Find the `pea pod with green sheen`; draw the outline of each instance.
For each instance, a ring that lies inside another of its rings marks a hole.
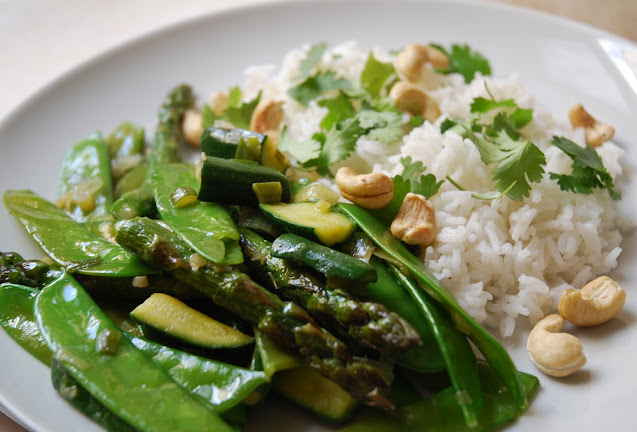
[[[433,397],[409,404],[399,409],[396,415],[375,415],[346,427],[338,432],[486,432],[494,430],[519,417],[524,411],[517,399],[506,387],[504,383],[489,365],[479,361],[478,367],[484,393],[484,405],[478,414],[476,427],[471,428],[465,423],[455,390],[450,387],[438,393]],[[520,372],[520,380],[526,398],[537,389],[539,382],[535,376]]]
[[[336,204],[340,210],[354,220],[361,230],[365,232],[382,250],[408,270],[410,274],[431,297],[443,306],[450,315],[456,327],[470,338],[494,370],[500,377],[511,393],[522,410],[529,406],[520,375],[508,353],[500,343],[487,331],[474,320],[458,303],[451,293],[445,289],[433,274],[424,265],[420,260],[410,253],[401,241],[397,239],[388,231],[384,225],[364,209],[354,205],[345,203]]]
[[[170,91],[159,109],[158,116],[159,120],[152,147],[148,160],[148,171],[142,183],[138,188],[124,193],[112,206],[112,214],[117,219],[128,219],[138,216],[150,216],[156,211],[151,184],[152,173],[157,166],[168,163],[179,161],[178,148],[181,137],[181,124],[185,111],[194,104],[194,97],[191,87],[186,85],[179,85]]]
[[[53,387],[58,393],[62,397],[77,409],[110,432],[134,432],[137,430],[110,411],[88,392],[82,386],[57,359],[53,358],[51,362],[51,379]]]
[[[112,159],[116,161],[126,158],[139,156],[143,156],[145,151],[145,132],[143,128],[128,122],[123,122],[118,125],[105,139],[108,145],[109,153]]]
[[[106,331],[117,335],[121,331],[109,320],[82,287],[70,276],[65,275],[43,288],[35,302],[34,313],[40,332],[57,360],[92,396],[121,419],[140,431],[233,431],[232,427],[228,425],[213,411],[192,396],[139,350],[126,338],[121,337],[117,340],[115,352],[107,353],[99,351],[97,342]]]
[[[185,282],[208,295],[214,302],[252,324],[290,352],[300,356],[305,362],[338,384],[362,402],[392,412],[395,407],[390,397],[387,373],[379,364],[364,358],[353,357],[346,344],[318,326],[305,310],[293,303],[285,302],[253,281],[246,275],[235,270],[219,271],[211,264],[204,264],[193,270],[189,262],[193,252],[176,234],[148,218],[138,218],[124,222],[118,229],[116,241],[148,263]]]
[[[411,348],[402,355],[396,359],[398,363],[410,369],[422,372],[433,372],[445,370],[445,363],[429,323],[424,320],[420,311],[409,295],[387,268],[384,262],[379,258],[372,256],[369,263],[376,269],[378,277],[377,281],[369,284],[365,297],[371,300],[384,305],[389,309],[396,312],[411,324],[420,336],[422,344]]]
[[[178,188],[189,188],[196,191],[199,183],[196,176],[194,165],[182,163],[172,163],[156,167],[152,175],[152,183],[154,196],[157,208],[162,218],[171,229],[177,233],[182,240],[203,257],[215,263],[233,265],[243,262],[243,255],[238,244],[239,232],[230,215],[220,203],[197,201],[189,205],[183,206],[176,206],[172,196]]]
[[[0,286],[0,325],[7,333],[12,338],[24,349],[40,361],[48,366],[51,362],[52,354],[40,332],[34,318],[33,306],[36,298],[40,291],[37,289],[21,285],[9,283],[5,283]]]
[[[191,354],[138,337],[124,331],[121,335],[128,339],[141,351],[195,397],[202,399],[218,412],[224,412],[238,404],[256,388],[267,380],[264,372],[252,371],[236,366]],[[34,306],[36,298],[42,288],[62,277],[62,272],[50,270],[47,278],[38,278],[36,288],[10,283],[1,283],[0,288],[0,324],[11,337],[30,353],[48,366],[51,361],[51,352],[41,334],[34,317]],[[21,261],[24,268],[40,261]]]
[[[446,369],[456,394],[457,401],[460,406],[467,425],[471,428],[477,427],[478,421],[478,414],[482,407],[483,398],[476,358],[465,335],[458,330],[438,304],[428,297],[426,293],[413,281],[402,273],[396,265],[389,263],[389,269],[409,293],[412,301],[417,305],[421,312],[422,317],[427,321],[432,330],[446,365]]]
[[[63,211],[50,202],[28,190],[21,191],[9,190],[3,194],[4,204],[9,211],[25,228],[31,236],[51,259],[68,271],[84,274],[108,276],[130,276],[143,275],[156,272],[140,260],[121,247],[103,239],[72,219]]]
[[[107,144],[101,134],[96,133],[77,144],[68,151],[63,161],[60,172],[57,189],[57,201],[63,203],[65,209],[72,219],[79,222],[90,220],[102,220],[110,218],[110,211],[112,204],[113,185],[112,187],[110,156]]]

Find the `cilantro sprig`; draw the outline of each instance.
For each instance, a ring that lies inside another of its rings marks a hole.
[[[601,159],[595,149],[587,143],[585,147],[581,147],[572,141],[563,137],[555,136],[551,139],[550,143],[565,152],[573,161],[571,168],[573,172],[569,175],[565,174],[550,173],[550,178],[556,180],[562,190],[566,190],[582,194],[591,194],[594,188],[607,189],[610,196],[613,200],[620,200],[622,196],[620,192],[616,190],[611,176],[605,168]]]
[[[202,112],[202,122],[204,128],[211,126],[215,120],[224,120],[239,128],[245,129],[249,129],[250,121],[253,113],[261,98],[261,91],[252,101],[242,102],[242,93],[239,87],[235,86],[230,89],[228,97],[228,105],[221,115],[216,116],[208,104],[204,106]]]
[[[480,53],[472,49],[467,45],[453,44],[449,50],[438,44],[433,44],[433,46],[446,54],[449,59],[450,63],[449,67],[445,69],[439,69],[438,72],[446,74],[455,73],[461,74],[464,78],[466,83],[470,83],[478,72],[485,76],[491,75],[492,72],[489,61]]]
[[[422,195],[428,199],[437,194],[443,180],[438,181],[436,177],[432,174],[424,174],[426,167],[419,161],[413,161],[411,157],[407,156],[400,159],[400,163],[404,166],[403,174],[393,177],[393,198],[384,208],[370,211],[381,221],[388,227],[398,213],[406,195],[410,192]]]
[[[351,82],[337,76],[333,71],[317,70],[318,63],[325,50],[323,43],[310,48],[300,65],[299,83],[288,90],[288,94],[306,107],[312,100],[316,100],[318,105],[327,109],[327,113],[320,123],[320,131],[314,134],[311,140],[299,143],[292,142],[287,131],[282,134],[280,148],[291,154],[304,168],[315,169],[322,175],[332,175],[331,166],[347,158],[355,150],[358,139],[363,136],[385,144],[396,143],[405,133],[402,114],[386,97],[397,76],[393,64],[380,62],[371,53],[361,74],[360,82]]]
[[[473,195],[482,199],[499,199],[503,194],[514,200],[519,201],[529,196],[531,188],[530,183],[537,183],[541,181],[544,173],[543,167],[546,163],[545,154],[530,141],[522,137],[520,130],[532,120],[532,110],[520,108],[513,99],[497,101],[491,95],[491,99],[480,97],[475,98],[471,105],[471,114],[468,121],[458,121],[446,120],[441,126],[441,132],[451,129],[471,140],[479,150],[482,161],[487,165],[497,164],[492,174],[492,179],[496,181],[495,188],[502,194],[498,195]],[[452,184],[461,187],[451,179]],[[494,110],[498,111],[492,116]]]

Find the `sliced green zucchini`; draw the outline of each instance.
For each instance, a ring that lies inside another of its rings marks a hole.
[[[243,346],[254,342],[254,338],[220,322],[192,308],[175,298],[165,294],[155,293],[130,313],[131,317],[140,322],[165,333],[179,340],[198,346],[206,348],[231,348]]]
[[[289,165],[288,161],[286,157],[282,152],[278,150],[276,143],[270,138],[266,136],[266,138],[263,142],[261,149],[260,162],[263,165],[274,169],[280,172],[284,173]]]
[[[281,371],[272,377],[272,388],[284,398],[296,405],[333,422],[341,423],[351,419],[359,405],[353,397],[334,382],[322,376],[319,372],[307,365]]]
[[[340,197],[338,193],[322,183],[315,182],[303,187],[293,195],[292,201],[297,202],[316,201],[323,200],[327,202],[331,205],[333,205],[337,203]]]
[[[349,280],[369,282],[375,282],[377,278],[376,270],[373,266],[361,260],[291,233],[286,233],[277,238],[272,245],[272,255],[276,257],[294,260],[310,267],[329,277],[336,277]]]
[[[260,204],[275,204],[281,202],[282,191],[281,182],[264,182],[262,183],[253,183],[252,186],[253,190],[255,193]]]
[[[236,158],[260,161],[261,149],[266,137],[262,134],[239,128],[229,129],[210,126],[203,131],[200,143],[201,149],[206,155],[216,157],[227,159],[232,159]],[[257,156],[246,157],[248,148],[247,147],[252,147],[253,154]],[[241,145],[245,146],[249,142],[253,143],[246,147],[239,153],[246,152],[245,154],[238,154],[238,150]]]
[[[280,224],[288,231],[312,240],[316,240],[324,244],[329,246],[346,241],[353,235],[356,229],[356,225],[346,216],[336,211],[332,207],[324,210],[317,210],[315,203],[309,202],[300,202],[298,203],[281,203],[272,205],[264,204],[259,206],[265,214]]]
[[[255,330],[256,345],[259,356],[260,364],[261,368],[265,374],[267,380],[270,380],[272,376],[281,371],[297,367],[301,365],[301,360],[286,351],[265,334],[258,330]]]
[[[289,182],[283,174],[273,169],[253,163],[242,162],[237,160],[230,160],[217,157],[213,157],[202,154],[201,165],[201,181],[198,198],[202,201],[215,202],[230,205],[256,206],[260,203],[252,187],[253,183],[280,182],[282,191],[281,200],[287,202],[290,198]]]

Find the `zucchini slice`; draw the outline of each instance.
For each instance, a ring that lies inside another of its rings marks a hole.
[[[216,157],[227,159],[232,159],[236,158],[254,160],[258,162],[260,160],[263,144],[267,137],[262,134],[239,128],[229,129],[210,126],[203,131],[200,143],[201,149],[206,155]],[[237,155],[239,149],[241,154]],[[248,153],[251,155],[249,158]]]
[[[336,211],[332,207],[321,210],[317,209],[315,203],[309,202],[296,202],[298,203],[261,204],[259,207],[265,214],[280,224],[288,231],[306,238],[317,241],[329,246],[346,241],[353,235],[356,229],[356,225],[345,215]]]
[[[284,370],[274,375],[272,379],[273,390],[292,403],[313,413],[325,419],[338,423],[345,422],[353,417],[359,404],[353,397],[334,382],[324,377],[320,373],[309,366],[305,365],[295,368]]]
[[[290,198],[290,189],[288,180],[282,173],[270,168],[250,162],[244,162],[237,160],[232,160],[209,156],[202,154],[201,165],[201,182],[198,196],[199,200],[230,205],[238,205],[256,207],[259,203],[253,188],[253,183],[277,182],[281,183],[281,200],[287,202]]]
[[[130,313],[131,317],[140,322],[165,333],[179,340],[198,346],[206,348],[233,348],[243,346],[254,342],[254,338],[220,322],[192,308],[173,297],[156,292]]]

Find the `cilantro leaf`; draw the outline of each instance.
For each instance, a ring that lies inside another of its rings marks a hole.
[[[309,77],[298,85],[289,89],[288,94],[299,102],[305,106],[307,106],[311,100],[318,98],[326,92],[332,90],[345,90],[351,87],[351,83],[345,79],[341,78],[337,78],[333,72],[322,72]]]
[[[205,129],[213,125],[216,117],[210,105],[206,104],[205,104],[202,109],[202,125],[204,129]]]
[[[303,164],[310,160],[315,159],[319,156],[321,148],[321,143],[314,140],[299,142],[292,140],[286,127],[282,132],[278,146],[279,150],[287,152],[300,163]]]
[[[424,172],[425,168],[421,161],[412,161],[411,156],[401,157],[399,162],[403,165],[404,169],[403,170],[402,177],[406,179],[411,179],[417,177],[420,173]]]
[[[391,201],[384,207],[379,209],[369,210],[370,212],[386,226],[390,226],[393,220],[399,211],[405,196],[411,191],[411,181],[404,179],[402,176],[398,175],[393,178],[393,196]]]
[[[422,116],[410,116],[408,124],[410,127],[415,128],[420,126],[424,124],[425,120]]]
[[[328,113],[321,121],[320,126],[322,130],[331,130],[334,126],[343,121],[354,116],[356,112],[348,96],[344,92],[339,92],[339,94],[334,98],[321,99],[318,103],[319,106],[324,107],[328,109]]]
[[[250,121],[253,112],[260,100],[261,96],[261,91],[253,100],[244,103],[241,99],[242,96],[241,91],[238,87],[233,87],[229,93],[229,102],[228,106],[224,111],[221,116],[217,117],[217,118],[228,122],[238,128],[249,129]]]
[[[463,45],[453,44],[450,51],[439,45],[432,45],[446,54],[450,61],[450,65],[448,68],[439,70],[439,72],[447,74],[452,73],[460,73],[464,78],[466,83],[471,82],[478,71],[483,75],[487,76],[491,74],[491,68],[489,62],[481,53],[474,51],[467,45]]]
[[[342,129],[338,129],[334,128],[326,133],[321,132],[315,134],[313,138],[320,143],[320,151],[318,157],[307,161],[302,165],[305,167],[316,167],[317,171],[322,175],[334,176],[329,167],[333,164],[341,161],[347,158],[355,149],[357,141],[364,131],[357,119],[346,121]]]
[[[440,187],[444,181],[438,181],[433,174],[422,174],[425,168],[421,161],[412,161],[412,157],[408,156],[400,159],[400,163],[405,167],[402,175],[393,176],[393,195],[392,199],[386,206],[380,209],[370,211],[388,227],[398,213],[406,195],[410,192],[422,195],[428,199],[437,194]]]
[[[483,136],[477,135],[465,126],[467,136],[477,146],[483,161],[487,164],[498,163],[492,175],[492,180],[497,180],[496,189],[505,193],[511,199],[519,201],[528,196],[531,188],[529,182],[540,182],[544,173],[542,166],[546,164],[546,160],[542,151],[531,142],[527,140],[518,141],[511,138],[505,131],[501,131],[494,137],[488,139]]]
[[[431,174],[422,175],[417,179],[412,179],[410,183],[411,183],[411,192],[425,196],[428,199],[437,194],[439,189],[444,180],[438,181],[434,175],[430,173]]]
[[[474,114],[485,114],[495,109],[503,108],[506,110],[497,113],[490,128],[496,132],[504,129],[515,140],[519,139],[519,133],[517,130],[528,124],[533,118],[533,111],[530,109],[520,109],[514,99],[510,99],[499,101],[478,97],[471,103],[471,112]],[[513,112],[509,114],[507,108],[514,108]],[[479,120],[479,116],[473,117]]]
[[[550,143],[564,151],[573,160],[572,169],[572,173],[569,175],[550,173],[550,178],[558,181],[561,189],[583,194],[591,194],[594,188],[607,189],[612,200],[621,200],[621,193],[615,189],[612,178],[604,166],[602,161],[595,149],[587,143],[584,149],[572,141],[563,137],[555,136],[551,139]]]
[[[371,52],[361,75],[361,87],[367,91],[372,97],[377,97],[384,85],[388,83],[391,76],[396,76],[395,68],[392,63],[385,63],[377,61],[374,57]]]
[[[304,80],[310,76],[313,69],[320,61],[324,52],[326,51],[327,45],[324,41],[311,46],[307,53],[305,58],[300,62],[299,67],[299,73],[297,79],[300,81]]]
[[[521,128],[525,126],[533,120],[533,109],[523,109],[518,107],[510,116],[516,128]]]
[[[481,97],[476,97],[473,101],[470,107],[472,113],[486,113],[496,108],[509,107],[516,107],[517,105],[514,99],[509,99],[501,101],[496,101],[488,99]]]
[[[360,125],[366,132],[366,136],[370,139],[386,144],[392,144],[399,140],[404,134],[402,127],[402,115],[398,112],[394,110],[388,111],[377,111],[370,109],[365,109],[358,112],[356,116],[360,123]]]

